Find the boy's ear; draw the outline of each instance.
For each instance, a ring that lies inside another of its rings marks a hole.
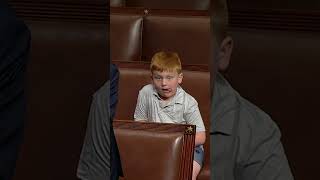
[[[233,40],[230,36],[226,36],[228,37],[224,38],[220,46],[220,48],[218,56],[218,62],[217,60],[218,65],[218,69],[221,71],[225,71],[228,67],[230,63],[231,56],[233,48]]]
[[[178,83],[181,84],[183,79],[183,73],[180,73],[178,77]]]

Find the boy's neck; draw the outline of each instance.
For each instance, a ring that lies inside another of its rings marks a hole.
[[[176,95],[176,93],[172,96],[168,98],[162,97],[158,92],[158,95],[163,103],[166,105],[170,103],[168,102],[172,102],[171,101]]]

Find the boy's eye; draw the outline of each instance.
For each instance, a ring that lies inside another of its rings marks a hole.
[[[162,78],[159,76],[154,76],[154,79],[159,80]]]
[[[175,77],[173,76],[168,76],[164,77],[158,76],[154,76],[152,77],[156,80],[160,80],[164,79],[171,80]]]

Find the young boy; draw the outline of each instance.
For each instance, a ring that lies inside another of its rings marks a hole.
[[[203,145],[205,141],[205,129],[203,121],[201,117],[197,102],[192,96],[187,93],[180,87],[183,77],[180,59],[177,53],[167,52],[159,52],[154,55],[150,66],[152,83],[145,86],[140,90],[134,116],[135,121],[148,121],[166,123],[179,123],[196,125],[195,152],[194,154],[193,171],[192,179],[195,180],[200,171],[201,167],[203,164],[204,154]]]

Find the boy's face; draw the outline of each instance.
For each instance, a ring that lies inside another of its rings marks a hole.
[[[153,71],[151,75],[152,81],[155,88],[157,92],[163,100],[167,100],[173,97],[176,93],[178,85],[183,82],[182,81],[183,75],[176,72],[162,71],[164,72],[157,71]]]

